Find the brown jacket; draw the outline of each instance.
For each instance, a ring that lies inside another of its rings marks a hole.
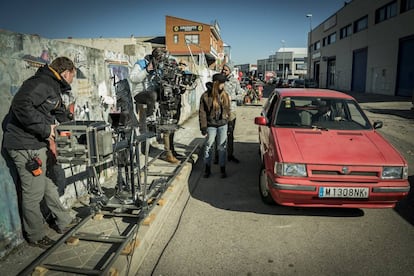
[[[220,102],[221,108],[221,114],[219,118],[215,118],[214,114],[212,114],[213,100],[211,96],[211,90],[208,90],[202,94],[200,100],[199,112],[199,116],[200,130],[202,131],[207,129],[207,127],[217,127],[225,125],[228,121],[230,116],[230,102],[228,94],[224,91],[221,93],[225,93],[222,96],[227,98],[227,103]]]

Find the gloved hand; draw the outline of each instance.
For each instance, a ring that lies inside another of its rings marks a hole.
[[[203,129],[205,128],[201,129],[201,133],[203,136],[207,135],[207,129]]]

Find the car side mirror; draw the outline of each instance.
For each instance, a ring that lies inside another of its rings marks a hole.
[[[374,121],[373,125],[374,129],[378,129],[383,127],[383,122],[381,121]]]
[[[267,125],[267,121],[266,117],[262,116],[258,117],[255,117],[254,123],[257,125],[261,125],[265,126]]]

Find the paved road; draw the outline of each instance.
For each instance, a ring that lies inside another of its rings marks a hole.
[[[257,186],[258,181],[259,161],[257,138],[257,127],[253,125],[253,118],[259,113],[260,107],[241,107],[238,111],[236,134],[236,152],[242,163],[228,165],[228,178],[222,180],[219,176],[219,168],[214,166],[212,178],[205,179],[201,177],[203,169],[200,161],[195,164],[188,186],[182,194],[176,211],[172,213],[144,261],[137,275],[330,275],[414,275],[414,221],[412,216],[414,203],[412,197],[395,209],[359,209],[295,208],[276,206],[267,206],[261,202]],[[198,118],[194,118],[192,124],[197,128]],[[412,180],[414,171],[410,170]]]

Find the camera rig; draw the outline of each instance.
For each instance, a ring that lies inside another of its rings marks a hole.
[[[157,113],[157,119],[158,129],[168,129],[168,125],[177,127],[180,114],[181,100],[181,95],[194,86],[197,76],[189,72],[187,72],[181,69],[175,59],[169,57],[168,53],[165,53],[157,58],[153,57],[150,61],[154,66],[154,75],[151,80],[153,86],[157,88],[157,96],[159,109]]]
[[[128,80],[124,79],[113,83],[116,95],[118,112],[110,113],[107,121],[71,121],[60,124],[56,129],[56,136],[57,162],[61,164],[69,164],[69,167],[83,165],[86,169],[77,175],[73,175],[65,181],[67,185],[84,178],[88,178],[88,192],[90,196],[90,204],[95,212],[104,206],[111,206],[134,209],[147,208],[147,202],[148,198],[163,191],[167,183],[161,179],[148,184],[148,167],[149,139],[160,133],[177,129],[180,110],[181,94],[194,84],[196,79],[195,75],[182,71],[174,60],[164,55],[160,58],[152,60],[155,69],[151,80],[153,87],[157,87],[157,93],[158,107],[156,123],[153,129],[144,133],[139,133],[139,123],[135,113]],[[117,167],[117,177],[114,197],[108,198],[101,186],[99,179],[99,173],[110,167]]]

